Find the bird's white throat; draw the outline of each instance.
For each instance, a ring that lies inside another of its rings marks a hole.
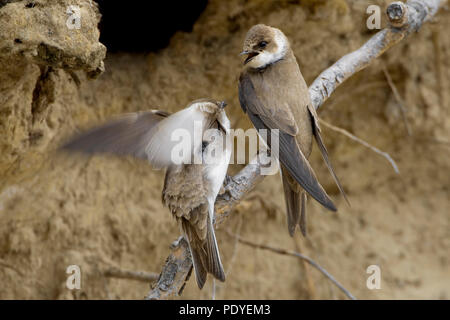
[[[276,52],[272,52],[264,51],[259,54],[247,64],[252,68],[258,69],[259,68],[263,68],[269,65],[278,61],[284,57],[289,47],[289,42],[285,35],[279,30],[274,28],[275,35],[274,40],[277,46]]]

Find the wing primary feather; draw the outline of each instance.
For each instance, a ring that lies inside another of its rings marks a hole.
[[[295,137],[281,130],[279,132],[279,159],[290,174],[310,195],[325,207],[332,211],[337,211],[336,207],[323,188],[318,181],[314,173],[307,160],[301,151],[295,140]],[[248,75],[244,71],[239,80],[239,98],[241,107],[248,115],[255,128],[259,130],[264,129],[270,130],[273,129],[281,129],[275,127],[271,128],[269,124],[265,123],[256,112],[261,108],[259,99],[256,95],[252,82]],[[270,147],[270,141],[267,141],[267,142]]]
[[[303,190],[301,193],[301,209],[300,220],[299,224],[301,232],[305,238],[307,235],[307,225],[306,208],[307,196],[305,192]]]
[[[190,247],[193,264],[197,284],[200,290],[201,289],[202,289],[207,279],[207,272],[204,266],[202,261],[200,252],[196,249],[192,247],[190,243],[189,246]]]
[[[313,120],[313,134],[318,145],[320,151],[328,169],[334,180],[340,192],[346,201],[349,206],[351,206],[346,194],[335,172],[330,160],[329,159],[328,152],[324,144],[320,133],[317,126]]]
[[[126,114],[113,121],[108,122],[102,125],[89,130],[76,136],[63,145],[60,149],[71,151],[77,151],[89,154],[108,153],[125,156],[128,155],[143,159],[147,159],[145,148],[150,138],[148,135],[152,128],[168,115],[166,112],[154,110],[156,111],[141,112]]]
[[[205,249],[207,257],[207,262],[205,266],[208,272],[212,274],[215,278],[223,282],[225,281],[225,274],[222,263],[220,257],[219,251],[212,222],[208,216],[207,237],[205,245]]]
[[[209,216],[207,219],[207,230],[206,239],[202,240],[199,238],[192,226],[190,221],[182,218],[182,227],[188,240],[192,258],[198,287],[202,289],[206,281],[208,272],[211,274],[217,279],[221,281],[225,281],[225,273],[221,261],[213,226]]]
[[[279,159],[292,177],[315,199],[326,208],[332,211],[338,211],[334,204],[318,181],[311,167],[299,148],[294,137],[279,130]],[[265,129],[270,130],[262,121],[258,116],[249,112],[248,114],[253,124],[258,130]],[[267,142],[270,147],[270,138]]]

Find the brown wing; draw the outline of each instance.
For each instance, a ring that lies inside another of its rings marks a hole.
[[[194,227],[197,236],[200,241],[206,240],[206,230],[208,211],[208,194],[204,184],[203,178],[202,165],[183,165],[181,166],[174,166],[167,169],[162,195],[163,202],[171,211],[175,218],[180,219],[182,218],[188,220],[190,224]]]
[[[272,87],[270,91],[263,88],[257,92],[261,94],[260,99],[252,99],[252,104],[248,107],[251,108],[253,114],[255,114],[270,128],[277,128],[291,135],[297,135],[299,129],[295,121],[295,117],[293,115],[291,110],[288,105],[282,103],[269,93],[281,88]],[[254,87],[248,75],[245,71],[239,79],[239,93],[250,90],[254,92]],[[247,106],[243,106],[241,101],[241,106],[245,113],[246,112]],[[254,76],[259,78],[259,74],[255,73]],[[276,82],[273,86],[277,86]]]
[[[109,122],[101,126],[92,129],[73,138],[61,147],[62,150],[78,151],[90,154],[99,153],[109,153],[119,155],[130,155],[138,158],[147,159],[145,148],[149,141],[149,132],[157,123],[169,115],[168,113],[162,111],[154,110],[152,111],[142,112],[126,114],[114,121]]]
[[[212,222],[209,217],[212,215],[209,211],[208,193],[203,181],[203,165],[186,165],[168,168],[163,190],[163,202],[166,205],[181,224],[183,231],[189,243],[192,255],[197,284],[201,290],[209,273],[221,281],[225,281],[225,275],[221,261],[213,227]]]
[[[337,211],[335,206],[318,181],[309,163],[301,151],[293,135],[276,126],[273,122],[266,122],[260,115],[258,111],[263,104],[256,94],[252,81],[248,74],[244,71],[239,80],[239,98],[242,109],[246,112],[256,129],[265,129],[269,130],[274,129],[280,129],[279,134],[279,159],[292,177],[314,198],[325,207],[333,211]],[[267,141],[268,145],[271,145],[270,141]]]
[[[313,127],[313,134],[317,143],[325,163],[337,186],[348,205],[351,205],[342,186],[339,180],[329,159],[328,152],[322,139],[318,122],[318,117],[315,110],[312,106],[308,106],[309,111],[312,119]]]
[[[225,281],[225,273],[221,261],[214,230],[212,223],[208,216],[206,239],[200,240],[197,236],[195,229],[188,220],[182,218],[182,227],[189,243],[192,256],[197,283],[199,288],[202,289],[207,277],[207,273],[212,274],[217,279],[221,281]]]

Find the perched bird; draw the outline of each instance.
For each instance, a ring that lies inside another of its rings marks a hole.
[[[182,231],[189,243],[198,287],[203,288],[208,272],[219,280],[225,281],[225,274],[221,261],[213,225],[214,217],[214,203],[225,178],[231,154],[230,123],[224,111],[225,103],[209,99],[202,99],[191,102],[185,109],[171,115],[161,111],[152,111],[127,114],[116,120],[77,136],[63,146],[64,150],[80,151],[86,153],[110,153],[120,155],[128,155],[148,160],[154,168],[167,168],[162,195],[162,200],[180,224]],[[185,134],[183,142],[178,133]],[[173,133],[177,133],[175,140]]]
[[[246,113],[257,130],[265,129],[270,131],[278,128],[279,159],[287,212],[288,230],[292,237],[298,224],[302,233],[306,236],[306,196],[305,191],[326,208],[333,211],[337,210],[334,204],[318,181],[307,159],[311,152],[313,135],[317,143],[329,170],[342,194],[346,196],[329,160],[327,151],[321,137],[317,113],[310,100],[308,89],[288,40],[281,30],[258,23],[247,32],[241,55],[245,55],[244,68],[239,79],[239,98],[242,109]],[[270,147],[270,139],[265,140]]]

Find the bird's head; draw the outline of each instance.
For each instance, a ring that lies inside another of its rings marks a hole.
[[[247,55],[243,65],[247,65],[252,68],[263,68],[283,58],[286,54],[289,48],[289,42],[285,35],[278,29],[261,24],[259,24],[252,27],[247,33],[244,43],[243,50],[240,55]]]
[[[224,110],[227,105],[226,101],[221,101],[210,99],[201,99],[191,102],[190,105],[192,106],[201,112],[202,112],[204,117],[213,121],[217,121],[219,125],[224,131],[228,133],[230,128],[230,122]]]

